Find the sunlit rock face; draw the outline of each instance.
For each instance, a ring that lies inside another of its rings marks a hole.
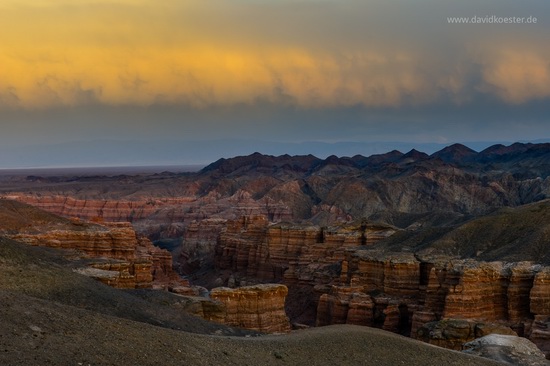
[[[542,351],[548,354],[549,303],[548,298],[549,269],[529,262],[511,263],[435,258],[430,262],[422,261],[409,253],[369,253],[365,251],[348,251],[348,258],[343,264],[340,278],[333,286],[317,287],[321,293],[317,308],[316,322],[318,326],[343,323],[368,325],[404,334],[447,348],[459,349],[463,343],[487,334],[518,334],[528,338],[540,347]]]
[[[249,286],[232,289],[223,287],[213,289],[210,293],[210,298],[222,304],[224,306],[216,307],[210,307],[210,311],[208,310],[204,311],[204,317],[209,320],[220,322],[229,325],[269,333],[286,332],[290,332],[290,323],[284,309],[285,300],[288,290],[286,286],[277,284],[262,284],[260,285]]]
[[[32,245],[68,249],[76,249],[81,251],[92,257],[102,257],[130,261],[136,259],[139,242],[135,232],[129,223],[113,223],[105,225],[88,225],[77,220],[72,228],[68,230],[49,230],[45,232],[21,233],[10,235],[12,239]]]

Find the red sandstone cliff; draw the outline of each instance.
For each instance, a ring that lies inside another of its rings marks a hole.
[[[547,355],[547,359],[550,355],[550,268],[546,267],[537,273],[533,281],[533,286],[530,293],[530,310],[534,315],[534,319],[529,338]]]
[[[333,286],[320,297],[317,316],[317,325],[342,323],[374,325],[393,332],[409,333],[412,337],[450,348],[458,348],[462,343],[475,338],[480,326],[487,331],[509,334],[514,331],[529,338],[548,354],[550,300],[548,275],[550,270],[527,262],[505,264],[500,262],[487,263],[470,260],[446,260],[438,257],[431,262],[421,261],[410,255],[401,253],[386,255],[358,251],[348,253],[347,261],[343,262],[340,286]],[[438,320],[453,320],[442,328]]]
[[[252,194],[245,190],[238,190],[229,196],[223,196],[214,190],[203,196],[194,195],[170,197],[152,197],[146,193],[128,198],[97,199],[93,198],[76,198],[76,192],[68,192],[64,195],[60,195],[48,193],[40,194],[27,194],[19,192],[13,192],[4,197],[34,206],[49,212],[69,218],[73,217],[87,221],[104,222],[131,222],[140,234],[153,238],[177,237],[183,235],[186,231],[187,226],[193,222],[209,219],[235,219],[244,215],[264,215],[274,221],[291,220],[293,216],[289,209],[284,203],[267,198],[261,201],[253,199]]]
[[[52,213],[66,217],[77,217],[86,220],[100,219],[108,222],[131,221],[142,219],[151,215],[164,207],[185,204],[193,201],[193,199],[185,197],[179,198],[146,199],[128,200],[77,199],[69,196],[53,195],[32,195],[14,193],[6,197],[34,206]]]
[[[84,222],[78,219],[69,220],[46,212],[34,207],[13,201],[0,200],[0,234],[15,240],[31,245],[76,250],[89,259],[92,269],[82,270],[81,272],[96,278],[112,286],[122,288],[140,288],[173,286],[173,283],[183,285],[188,283],[180,279],[172,269],[172,256],[168,251],[157,248],[146,238],[138,237],[131,224],[126,222],[97,224]]]
[[[321,227],[312,225],[270,224],[265,216],[251,216],[228,221],[226,227],[220,234],[216,248],[216,267],[223,270],[228,269],[239,275],[252,278],[261,281],[275,281],[284,280],[288,284],[325,284],[340,275],[330,268],[343,260],[347,249],[372,244],[381,238],[392,234],[396,231],[390,227],[375,227],[356,225],[333,227]]]
[[[81,274],[86,274],[114,287],[121,288],[142,288],[174,286],[174,284],[188,285],[187,281],[182,280],[172,269],[172,257],[169,252],[156,247],[146,238],[138,238],[130,223],[112,223],[101,225],[88,225],[79,222],[76,227],[80,230],[54,230],[36,233],[20,233],[7,236],[15,240],[32,245],[68,249],[75,249],[83,253],[89,258],[96,258],[100,260],[89,265],[97,271],[89,270],[81,270]]]
[[[284,306],[286,297],[288,290],[286,286],[275,284],[264,284],[262,285],[249,286],[232,289],[223,287],[213,289],[210,293],[211,299],[221,303],[222,307],[214,307],[210,306],[208,310],[203,309],[205,319],[214,321],[233,326],[270,333],[283,332],[290,332],[290,326],[289,320],[285,313]]]
[[[231,272],[230,282],[240,283],[277,282],[281,281],[288,286],[290,291],[287,303],[287,311],[295,321],[313,325],[315,321],[315,310],[322,291],[315,291],[313,286],[329,284],[340,277],[342,261],[346,258],[346,250],[354,248],[365,247],[374,243],[378,240],[395,232],[394,228],[361,224],[329,227],[321,227],[312,225],[270,224],[264,216],[253,216],[227,222],[227,226],[220,234],[216,248],[216,266],[218,270]]]

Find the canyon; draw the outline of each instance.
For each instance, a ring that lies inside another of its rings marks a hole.
[[[446,348],[461,349],[463,343],[491,333],[515,334],[527,337],[548,354],[550,341],[550,282],[548,278],[550,268],[533,262],[486,262],[440,255],[384,251],[377,245],[396,231],[389,227],[362,225],[326,228],[293,225],[269,224],[264,217],[252,217],[228,223],[227,228],[220,234],[216,251],[216,269],[230,271],[232,286],[257,281],[283,283],[291,289],[286,311],[302,323],[318,326],[334,324],[350,324],[370,326],[413,337]],[[306,306],[299,308],[291,292],[300,289],[296,294]],[[445,323],[446,330],[433,331]]]
[[[414,150],[405,154],[396,151],[368,157],[318,159],[312,156],[267,156],[259,154],[220,160],[195,173],[169,173],[127,176],[13,176],[0,178],[1,201],[28,204],[64,218],[64,225],[43,230],[35,222],[1,232],[4,236],[33,245],[78,249],[89,255],[100,259],[80,271],[116,288],[161,288],[191,299],[189,311],[209,320],[264,332],[287,332],[293,329],[341,324],[375,327],[451,349],[460,349],[464,343],[489,334],[516,334],[531,340],[550,357],[550,246],[550,144],[495,145],[479,153],[457,143],[429,156]]]
[[[0,234],[7,238],[29,245],[68,250],[67,257],[74,260],[76,273],[90,277],[112,287],[122,289],[146,289],[165,290],[175,294],[196,298],[207,290],[193,285],[176,274],[173,270],[171,253],[154,246],[149,239],[137,235],[129,222],[94,223],[83,222],[79,219],[67,219],[20,202],[3,199],[0,202]],[[191,312],[208,320],[227,325],[271,333],[284,333],[290,331],[290,323],[285,313],[284,305],[288,289],[283,285],[259,285],[235,289],[223,288],[215,288],[198,301],[200,310]]]

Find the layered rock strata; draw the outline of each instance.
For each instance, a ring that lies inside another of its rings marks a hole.
[[[289,207],[282,202],[267,198],[261,201],[255,200],[250,192],[240,189],[230,195],[223,196],[213,190],[204,196],[195,195],[170,197],[152,197],[146,194],[138,195],[129,199],[118,198],[99,200],[90,198],[86,199],[76,198],[76,192],[68,192],[64,195],[48,194],[27,194],[20,192],[13,192],[3,198],[19,201],[58,215],[70,218],[77,218],[87,221],[102,222],[131,222],[139,233],[152,239],[180,237],[186,233],[187,228],[193,221],[198,222],[209,219],[235,219],[247,215],[263,215],[275,222],[286,220],[293,220],[294,217]]]
[[[179,265],[179,269],[180,273],[187,275],[195,273],[201,270],[209,270],[214,267],[215,257],[215,249],[218,237],[226,225],[227,220],[223,219],[207,219],[203,220],[194,220],[188,225],[184,235],[179,256],[176,261]]]
[[[420,260],[410,253],[383,254],[366,251],[350,251],[342,266],[342,274],[338,285],[333,286],[321,295],[318,307],[317,325],[342,323],[371,325],[413,336],[444,347],[459,349],[461,344],[479,336],[479,329],[500,334],[519,334],[530,339],[548,354],[550,297],[549,269],[527,262],[514,263],[482,262],[436,258]],[[363,305],[361,313],[366,319],[358,318],[357,301]]]
[[[271,224],[261,215],[229,221],[217,240],[215,263],[218,270],[230,270],[235,277],[245,281],[271,282],[281,281],[292,290],[306,286],[313,290],[298,292],[307,293],[316,308],[315,325],[323,325],[343,323],[374,326],[417,338],[426,324],[448,319],[463,320],[486,325],[484,329],[499,329],[500,333],[510,332],[530,338],[543,349],[548,342],[549,311],[547,270],[530,262],[509,263],[454,259],[442,256],[420,257],[409,252],[389,253],[368,249],[371,243],[394,232],[391,227],[357,226],[324,227],[283,224]],[[474,338],[460,338],[454,341],[446,341],[449,347],[454,347],[462,340]],[[240,283],[231,277],[230,285]]]
[[[67,249],[75,249],[83,253],[89,258],[98,258],[99,261],[90,263],[91,269],[83,269],[80,273],[88,275],[114,287],[121,288],[167,288],[176,284],[184,286],[189,285],[187,281],[181,279],[172,269],[172,257],[169,252],[156,247],[146,238],[137,236],[130,223],[119,223],[89,224],[75,219],[71,228],[55,229],[49,229],[37,227],[31,230],[14,234],[5,234],[12,239],[31,245]]]
[[[311,325],[315,325],[315,313],[319,297],[323,292],[323,286],[337,280],[341,273],[341,263],[346,257],[346,250],[352,248],[366,247],[376,242],[379,238],[388,236],[396,231],[390,227],[367,225],[362,223],[327,227],[281,223],[271,225],[266,218],[261,216],[253,216],[228,221],[227,227],[220,234],[216,248],[216,268],[221,271],[229,271],[233,274],[224,280],[225,285],[232,286],[244,283],[273,282],[282,282],[290,288],[287,304],[287,312],[297,322]],[[314,287],[319,285],[321,289]]]
[[[390,227],[358,226],[321,227],[312,225],[270,224],[265,216],[247,216],[240,219],[228,221],[226,227],[220,234],[216,248],[216,268],[223,270],[227,269],[239,275],[249,277],[261,281],[283,281],[287,284],[326,284],[339,276],[340,263],[345,258],[346,249],[369,245],[384,237],[391,235],[396,231]]]
[[[113,223],[102,225],[88,225],[77,220],[74,223],[74,228],[58,230],[49,230],[45,232],[27,232],[10,235],[12,239],[32,245],[66,249],[76,249],[81,251],[92,257],[101,257],[132,261],[136,259],[138,243],[135,231],[129,223]]]
[[[358,325],[373,326],[375,304],[372,297],[364,293],[362,287],[344,287],[332,286],[331,291],[320,296],[318,307],[318,313],[316,325],[321,326],[333,324],[353,324]]]
[[[220,303],[224,306],[217,306],[203,302],[203,315],[206,319],[233,326],[270,333],[285,332],[290,332],[290,323],[284,309],[285,301],[288,291],[287,286],[276,284],[263,284],[261,285],[249,286],[232,289],[224,287],[212,289],[210,293],[210,298],[216,302]]]
[[[546,267],[539,272],[538,272],[533,281],[533,287],[530,293],[530,311],[535,315],[529,338],[550,358],[550,267]]]
[[[411,253],[397,253],[390,256],[379,254],[365,255],[364,251],[352,254],[348,253],[347,260],[343,261],[341,274],[338,286],[332,286],[329,291],[321,295],[317,313],[317,325],[326,325],[334,323],[330,319],[336,316],[340,323],[371,325],[379,327],[386,330],[406,334],[410,332],[412,314],[420,308],[419,290],[420,264]],[[334,306],[340,304],[339,308]]]
[[[168,206],[181,205],[192,202],[194,200],[188,197],[155,199],[117,200],[78,199],[69,196],[53,195],[28,195],[15,193],[7,197],[31,205],[52,213],[66,217],[76,217],[85,220],[99,220],[109,222],[117,222],[124,221],[130,222],[148,217],[161,209]]]

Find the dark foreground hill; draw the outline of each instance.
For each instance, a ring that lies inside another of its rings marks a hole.
[[[393,334],[370,328],[344,325],[319,328],[281,336],[259,336],[239,337],[226,335],[243,335],[247,333],[204,322],[168,306],[154,305],[124,292],[107,287],[72,272],[71,265],[52,250],[30,247],[5,239],[0,239],[0,364],[5,365],[246,365],[459,365],[497,365],[495,362],[435,347]]]

